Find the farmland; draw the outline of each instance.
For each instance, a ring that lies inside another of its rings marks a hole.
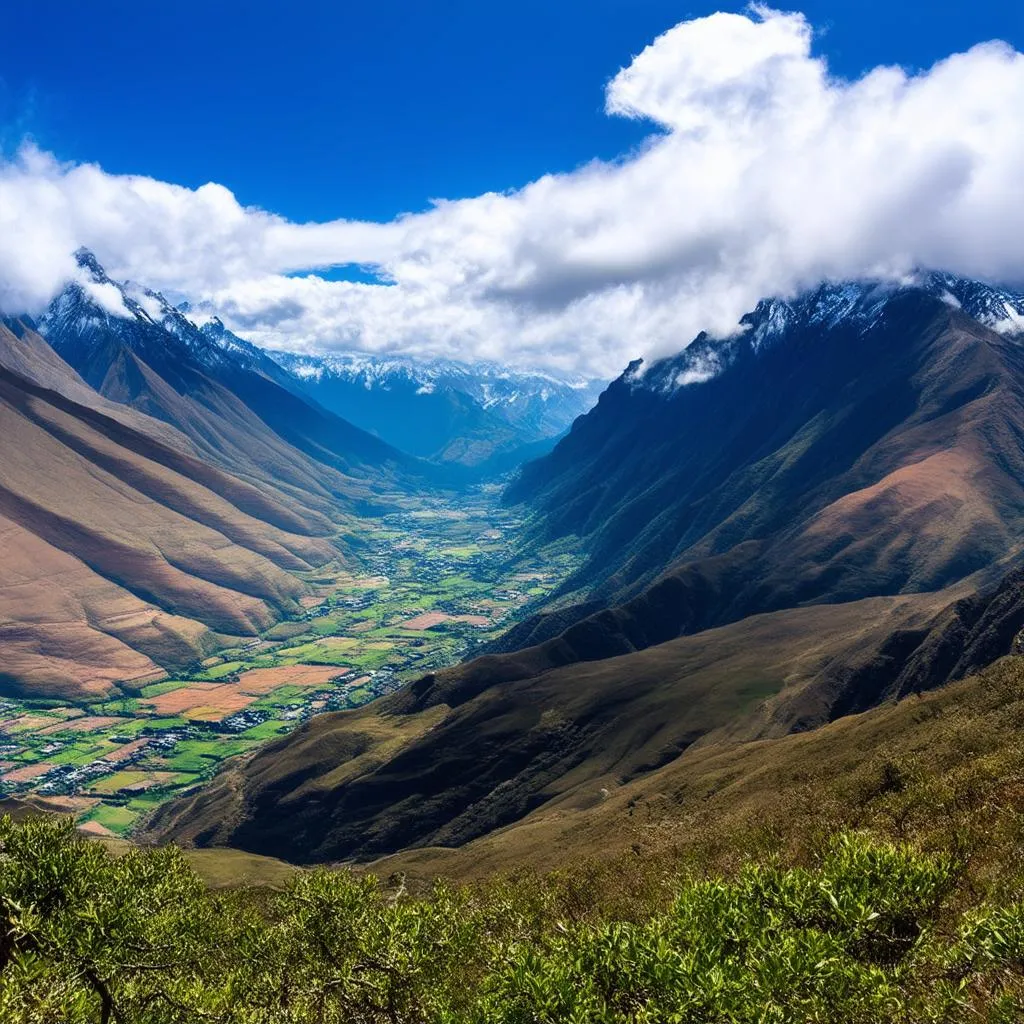
[[[161,802],[205,784],[227,758],[242,756],[318,713],[357,707],[394,690],[408,680],[462,659],[477,645],[501,633],[535,599],[550,593],[576,565],[575,553],[565,546],[523,558],[510,545],[521,524],[516,513],[497,507],[495,490],[482,490],[454,507],[423,502],[377,520],[372,531],[360,537],[359,565],[336,563],[302,575],[308,589],[298,614],[255,637],[240,638],[179,677],[120,683],[118,694],[76,704],[0,697],[0,795],[31,796],[76,816],[82,826],[96,835],[129,835]]]

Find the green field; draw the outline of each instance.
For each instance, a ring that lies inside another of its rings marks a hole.
[[[156,684],[152,684],[142,688],[141,693],[143,698],[152,698],[179,689],[188,683],[178,680],[169,680]]]
[[[9,726],[0,742],[12,748],[2,757],[16,767],[51,766],[43,775],[8,783],[0,773],[0,793],[61,797],[87,793],[105,801],[86,816],[121,835],[145,818],[154,806],[213,774],[220,764],[292,729],[315,712],[354,708],[389,693],[406,681],[464,658],[476,643],[500,634],[524,608],[526,587],[512,582],[517,573],[530,575],[529,596],[540,597],[551,592],[578,563],[562,544],[548,553],[519,559],[502,538],[518,530],[520,514],[498,507],[494,488],[456,509],[411,507],[384,517],[359,539],[361,566],[334,564],[300,575],[318,602],[311,609],[265,630],[262,645],[248,653],[237,639],[221,650],[220,660],[119,696],[76,706],[79,711],[116,720],[90,732],[67,729],[40,737],[40,715],[56,726],[70,707],[55,701],[7,701]],[[188,710],[209,705],[197,690],[193,704],[159,703],[164,696],[192,700],[188,688],[205,681],[245,690],[247,671],[281,669],[282,685],[238,703],[214,704],[223,714],[221,721],[190,721]],[[493,620],[486,630],[449,621],[434,629],[404,629],[401,623],[434,609],[450,615],[489,613]],[[170,783],[125,801],[117,792],[130,780],[153,770],[179,773]],[[337,670],[337,681],[308,686],[290,683],[286,673],[302,666]],[[120,749],[126,759],[123,764],[102,759]],[[494,596],[518,589],[525,595],[521,600]]]
[[[90,792],[96,795],[113,795],[121,788],[142,782],[147,778],[147,773],[140,771],[120,771],[101,780],[92,786]]]
[[[195,675],[193,679],[200,680],[219,681],[242,670],[245,666],[244,662],[240,661],[229,661],[205,670]]]
[[[88,814],[87,820],[92,820],[116,833],[123,833],[128,832],[138,816],[136,812],[126,807],[111,805],[101,804]]]

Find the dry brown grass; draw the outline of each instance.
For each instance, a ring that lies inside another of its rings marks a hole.
[[[0,325],[0,550],[0,681],[26,696],[51,695],[73,700],[104,696],[122,682],[138,685],[164,677],[164,668],[181,669],[209,655],[215,643],[211,630],[242,636],[268,626],[307,592],[293,572],[338,559],[331,541],[305,533],[330,533],[329,521],[306,506],[296,479],[287,495],[273,483],[260,489],[226,471],[219,461],[243,464],[249,459],[244,436],[288,477],[287,461],[312,463],[250,415],[251,430],[239,430],[238,424],[191,403],[141,368],[189,428],[204,418],[237,435],[231,445],[204,447],[210,433],[203,426],[192,441],[170,424],[176,417],[168,410],[163,422],[98,396],[31,330],[19,338]],[[313,503],[329,508],[327,492]],[[322,466],[321,478],[337,476]],[[237,401],[236,419],[246,408]]]
[[[9,771],[3,773],[3,780],[9,782],[24,782],[38,777],[44,775],[55,766],[47,763],[37,763],[37,764],[26,766]]]
[[[62,722],[39,730],[39,735],[48,735],[60,732],[91,732],[116,724],[122,720],[116,717],[106,716],[87,716]]]
[[[218,692],[237,693],[237,688],[232,684],[194,683],[187,686],[148,698],[145,698],[140,702],[152,708],[156,714],[164,716],[177,715],[192,708],[210,704]]]
[[[116,749],[102,756],[101,760],[113,762],[119,762],[127,759],[134,753],[144,748],[150,742],[146,739],[139,739],[118,746]]]
[[[258,696],[264,695],[284,685],[292,685],[313,687],[322,685],[343,672],[343,668],[335,666],[300,665],[253,669],[244,673],[237,684],[242,692]]]

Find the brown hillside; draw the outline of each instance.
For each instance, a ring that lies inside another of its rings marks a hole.
[[[533,502],[538,536],[581,535],[590,559],[566,590],[587,600],[519,625],[498,652],[412,684],[392,698],[357,714],[325,717],[222,774],[205,793],[165,807],[154,822],[158,834],[304,861],[374,857],[422,846],[461,846],[556,807],[585,808],[599,793],[660,772],[698,748],[804,732],[907,693],[945,684],[1009,652],[1024,621],[1024,584],[1014,573],[994,595],[987,592],[1021,559],[1024,520],[1024,352],[1020,344],[919,288],[863,290],[860,311],[830,319],[832,292],[817,293],[781,333],[759,343],[756,329],[725,345],[726,367],[696,388],[674,385],[687,353],[639,376],[631,367],[546,459],[527,466],[509,498]]]
[[[0,543],[0,626],[4,655],[0,672],[6,689],[31,694],[102,692],[118,681],[160,674],[160,669],[192,665],[208,651],[212,630],[249,635],[292,607],[305,590],[291,572],[321,564],[338,554],[329,539],[310,535],[327,520],[280,495],[269,494],[200,459],[190,441],[169,425],[99,397],[30,330],[15,334],[0,326]]]

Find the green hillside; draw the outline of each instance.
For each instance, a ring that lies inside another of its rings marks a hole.
[[[446,1022],[833,1022],[1016,1021],[1024,1010],[1024,865],[1020,857],[1024,799],[1024,659],[1013,656],[970,679],[795,736],[707,749],[658,779],[660,793],[638,789],[605,802],[588,821],[609,838],[604,861],[576,858],[547,873],[497,871],[492,849],[471,844],[447,862],[449,876],[482,873],[476,881],[434,882],[397,858],[376,865],[382,879],[344,869],[273,873],[261,884],[261,864],[254,860],[245,885],[219,890],[213,863],[192,866],[180,849],[116,849],[77,835],[70,824],[44,819],[2,820],[0,1019],[15,1024],[110,1022]],[[634,823],[632,844],[622,841],[620,816]],[[556,855],[557,828],[544,836]],[[210,850],[206,860],[235,853]],[[446,872],[438,858],[429,873]]]

